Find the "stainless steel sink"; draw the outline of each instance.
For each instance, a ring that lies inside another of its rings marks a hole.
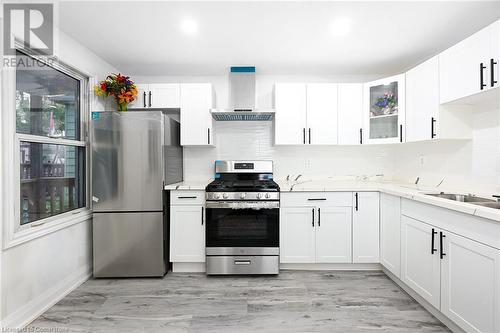
[[[475,203],[481,202],[482,203],[496,203],[496,201],[495,200],[479,197],[472,195],[457,194],[451,193],[426,193],[426,195],[442,198],[446,199],[460,202]]]
[[[500,202],[478,202],[473,204],[478,205],[482,206],[496,209],[500,209]]]
[[[427,195],[436,197],[455,201],[460,202],[468,203],[485,207],[500,209],[500,202],[495,200],[479,197],[469,194],[468,195],[451,193],[446,193],[440,192],[442,193],[424,193]]]

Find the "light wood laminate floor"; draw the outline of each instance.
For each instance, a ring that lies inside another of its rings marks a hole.
[[[91,279],[75,290],[32,323],[29,328],[62,332],[263,332],[447,332],[450,331],[381,272],[353,271],[334,272],[330,271],[282,271],[279,276],[208,277],[203,274],[170,273],[162,279]]]

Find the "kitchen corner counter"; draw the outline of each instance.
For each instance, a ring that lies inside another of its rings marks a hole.
[[[210,179],[206,181],[185,181],[171,184],[167,185],[164,186],[164,190],[193,190],[204,191],[206,187],[212,180],[213,179]]]
[[[348,181],[322,180],[292,182],[280,181],[275,181],[279,184],[281,193],[304,192],[352,192],[377,191],[383,193],[421,202],[464,213],[500,222],[500,210],[476,205],[468,203],[454,201],[427,195],[425,193],[451,192],[456,193],[464,193],[467,191],[451,191],[435,188],[417,188],[416,185],[411,184],[386,181]]]

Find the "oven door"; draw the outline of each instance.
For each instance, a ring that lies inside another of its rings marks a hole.
[[[207,255],[211,253],[221,255],[225,254],[232,255],[231,249],[238,248],[260,248],[261,252],[265,248],[279,248],[279,202],[235,202],[207,202],[206,207],[206,239]],[[247,252],[242,249],[242,253]]]

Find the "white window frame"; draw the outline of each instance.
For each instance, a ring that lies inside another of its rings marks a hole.
[[[90,148],[88,134],[88,129],[90,109],[89,86],[94,81],[92,77],[59,60],[50,62],[50,67],[80,81],[80,127],[78,140],[53,138],[29,134],[16,133],[16,72],[15,68],[2,69],[3,78],[2,103],[2,109],[7,111],[0,114],[2,121],[2,150],[4,151],[2,176],[5,185],[2,193],[4,210],[2,215],[4,230],[3,245],[4,249],[12,247],[53,232],[89,220],[92,216],[90,198]],[[59,214],[21,225],[20,220],[21,213],[20,190],[20,141],[72,146],[84,148],[85,162],[84,166],[85,206]],[[19,51],[37,60],[49,65],[43,55],[39,56],[23,49]]]

